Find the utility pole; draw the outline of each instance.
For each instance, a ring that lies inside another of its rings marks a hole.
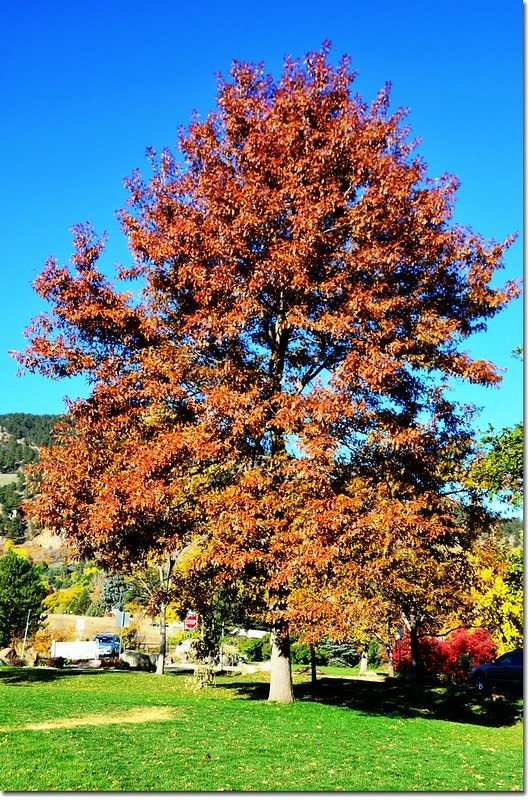
[[[24,656],[25,648],[27,639],[27,635],[29,626],[29,621],[31,613],[31,610],[28,610],[28,612],[25,629],[23,643],[21,657],[22,659]]]
[[[120,592],[119,606],[120,614],[120,623],[119,646],[119,657],[121,657],[122,652],[123,648],[122,646],[123,624],[124,620],[123,603],[124,588],[122,588]]]

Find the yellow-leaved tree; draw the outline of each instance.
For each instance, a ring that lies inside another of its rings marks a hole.
[[[490,540],[477,545],[469,557],[475,574],[474,586],[471,590],[471,604],[474,610],[474,622],[488,629],[501,652],[522,647],[524,630],[523,585],[523,552],[521,547],[511,547],[506,543],[495,540]]]

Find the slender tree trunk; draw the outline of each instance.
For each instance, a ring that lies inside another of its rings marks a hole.
[[[157,658],[156,674],[162,675],[164,672],[166,649],[166,613],[171,591],[173,568],[176,562],[176,555],[173,554],[168,557],[166,562],[162,562],[158,566],[161,593],[160,610],[160,628],[159,651]]]
[[[164,602],[160,607],[160,621],[159,652],[157,658],[156,674],[160,675],[164,674],[166,646],[166,605]]]
[[[366,674],[368,666],[368,658],[366,650],[362,650],[361,656],[359,674],[362,675]]]
[[[311,687],[314,692],[316,690],[317,678],[316,654],[314,645],[311,644],[310,647],[311,673]]]
[[[388,643],[387,647],[387,651],[388,673],[388,677],[394,678],[394,666],[393,662],[394,656],[394,649],[392,645]]]
[[[273,627],[271,633],[271,665],[270,688],[268,700],[281,703],[290,703],[294,701],[291,669],[289,637],[287,628],[283,627]]]
[[[386,651],[387,659],[387,673],[388,677],[393,678],[395,677],[394,664],[394,653],[396,645],[396,635],[397,631],[394,630],[393,620],[389,617],[386,622],[386,635],[382,643]]]

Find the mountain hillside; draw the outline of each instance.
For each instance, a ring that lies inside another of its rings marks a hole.
[[[20,512],[20,503],[26,492],[25,481],[20,471],[23,466],[38,461],[40,447],[50,444],[52,427],[59,418],[59,415],[14,413],[0,415],[0,544],[8,538],[20,544],[28,537],[28,528]]]
[[[21,466],[38,460],[38,448],[50,443],[52,427],[59,418],[59,415],[43,415],[19,413],[0,414],[0,474],[14,474]]]

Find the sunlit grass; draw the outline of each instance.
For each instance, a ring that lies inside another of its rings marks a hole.
[[[334,675],[347,677],[349,676],[354,677],[360,675],[360,666],[358,665],[353,667],[349,666],[326,666],[317,666],[317,673],[324,675]],[[370,667],[368,671],[371,674],[375,674],[383,676],[387,674],[386,668],[377,668]],[[295,666],[294,669],[306,669],[309,673],[310,667],[305,667]]]
[[[5,791],[306,791],[505,791],[522,790],[522,724],[515,721],[521,707],[517,702],[502,708],[478,706],[472,697],[465,708],[464,722],[451,718],[454,699],[462,710],[466,704],[443,689],[420,693],[414,702],[402,687],[326,679],[319,681],[317,700],[310,699],[308,677],[297,677],[298,703],[282,706],[266,703],[266,676],[219,677],[215,686],[198,694],[191,689],[189,676],[130,673],[74,673],[4,668],[0,672],[1,743],[0,788]],[[59,719],[66,727],[30,730],[19,726]]]

